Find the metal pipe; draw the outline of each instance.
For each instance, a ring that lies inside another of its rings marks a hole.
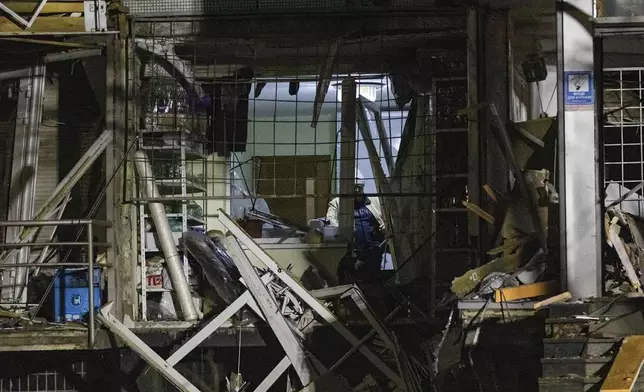
[[[58,226],[81,225],[85,225],[91,223],[96,226],[111,227],[112,223],[108,221],[101,220],[81,219],[69,219],[65,220],[22,220],[4,221],[0,221],[0,227],[23,226]]]
[[[42,113],[45,85],[46,66],[42,63],[31,68],[30,77],[21,79],[21,86],[25,81],[29,100],[27,108],[28,112],[20,134],[23,138],[20,150],[22,157],[21,165],[17,168],[16,175],[22,176],[25,169],[32,168],[31,176],[18,182],[20,190],[18,205],[21,209],[11,216],[23,219],[29,219],[33,216],[35,199],[39,149],[39,128],[42,118]],[[20,288],[29,284],[27,270],[18,270],[15,276],[15,283],[21,287],[14,289],[13,297],[20,302],[26,302],[26,292]],[[31,251],[30,247],[21,248],[15,261],[21,263],[29,263]]]
[[[5,248],[26,248],[50,246],[86,246],[90,243],[86,242],[37,242],[33,243],[20,243],[0,244],[0,249]],[[96,242],[93,246],[102,247],[110,247],[111,244],[100,242]]]
[[[195,308],[187,278],[183,272],[182,263],[167,218],[164,205],[158,202],[152,202],[147,204],[157,232],[162,250],[164,254],[167,267],[171,282],[176,292],[178,300],[184,320],[189,321],[196,320],[198,316]],[[135,164],[145,197],[158,198],[161,196],[153,175],[152,167],[145,152],[141,150],[134,152]]]
[[[47,263],[43,264],[31,263],[26,264],[0,264],[0,270],[6,269],[21,268],[26,268],[35,267],[46,268],[57,269],[61,267],[87,267],[89,263]],[[102,265],[109,268],[113,267],[113,264],[104,264]],[[14,285],[10,287],[15,287]]]
[[[28,77],[30,74],[30,70],[27,68],[24,69],[12,70],[1,72],[0,73],[0,80],[13,79],[25,77]]]
[[[370,332],[365,335],[362,339],[352,346],[350,350],[343,355],[326,373],[329,373],[335,370],[354,354],[357,351],[372,338],[376,335],[377,331],[373,328]],[[404,308],[400,305],[399,305],[387,315],[383,321],[386,322],[390,321],[399,311]]]
[[[91,222],[87,224],[88,248],[87,247],[88,267],[89,305],[88,340],[88,348],[93,350],[95,337],[95,323],[94,316],[95,312],[94,297],[94,260],[93,237],[93,226]]]

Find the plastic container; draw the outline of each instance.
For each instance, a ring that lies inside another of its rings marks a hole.
[[[87,268],[83,269],[62,269],[57,276],[54,285],[54,322],[64,322],[79,321],[83,319],[89,311],[89,289]],[[100,287],[101,272],[101,268],[94,268],[94,308],[99,309],[102,303],[102,295]]]

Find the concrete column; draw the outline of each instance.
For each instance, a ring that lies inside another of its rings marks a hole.
[[[598,149],[596,145],[594,96],[592,96],[593,82],[593,40],[587,23],[593,15],[593,0],[557,0],[558,49],[559,149],[559,188],[561,199],[561,233],[562,281],[575,298],[595,297],[602,295],[601,268],[601,210],[599,202],[603,199],[598,177]],[[582,95],[575,97],[578,92],[583,92],[590,88],[591,97],[590,102]],[[591,75],[590,82],[584,81],[585,75]]]

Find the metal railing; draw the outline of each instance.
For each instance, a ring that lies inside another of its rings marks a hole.
[[[85,226],[87,233],[87,241],[59,242],[54,241],[50,242],[1,243],[0,244],[0,249],[13,249],[25,247],[58,246],[83,246],[87,247],[87,262],[39,263],[0,264],[0,270],[37,267],[42,268],[51,268],[55,269],[63,267],[87,267],[88,271],[88,299],[89,303],[88,338],[88,348],[93,348],[95,341],[95,318],[94,295],[94,247],[101,247],[106,248],[112,246],[108,243],[94,241],[94,226],[107,228],[112,226],[112,223],[108,221],[89,219],[68,219],[66,220],[43,220],[21,221],[0,221],[0,227],[34,227],[57,226]],[[106,267],[112,267],[108,263]]]

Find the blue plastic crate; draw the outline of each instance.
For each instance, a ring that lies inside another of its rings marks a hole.
[[[61,269],[56,278],[55,287],[64,287],[71,288],[75,287],[79,288],[88,287],[89,283],[88,278],[87,268],[69,268],[65,269]],[[101,272],[102,272],[101,268],[94,268],[94,287],[100,287]]]
[[[89,294],[87,269],[77,270],[63,270],[59,272],[55,282],[54,299],[54,318],[55,322],[68,322],[81,320],[86,316],[89,311]],[[100,308],[102,301],[102,295],[100,285],[101,269],[97,267],[94,271],[94,308]]]

